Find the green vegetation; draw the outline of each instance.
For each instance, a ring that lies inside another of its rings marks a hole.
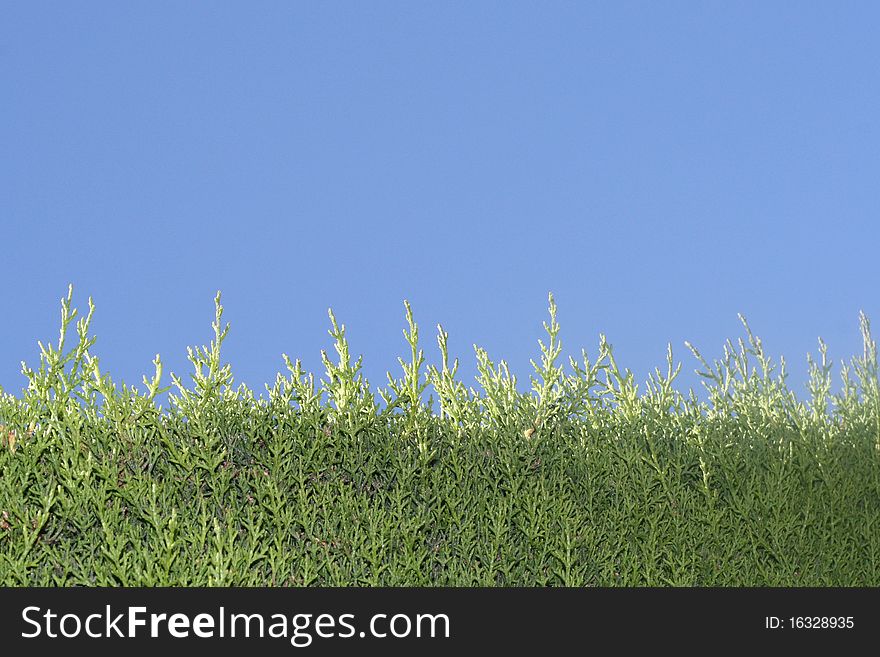
[[[595,361],[570,359],[571,374],[563,373],[555,303],[550,296],[550,320],[529,394],[520,394],[504,360],[498,366],[478,347],[479,392],[456,380],[457,361],[450,367],[444,330],[439,327],[440,366],[426,366],[411,309],[406,303],[408,358],[377,399],[350,354],[344,330],[329,313],[338,361],[322,353],[326,374],[318,381],[284,356],[289,375],[278,375],[266,397],[233,385],[230,366],[221,363],[222,309],[217,295],[213,342],[188,352],[195,371],[191,389],[172,373],[169,410],[156,405],[163,365],[157,355],[153,380],[144,379],[145,390],[117,386],[99,367],[88,328],[95,306],[77,322],[77,345],[64,351],[71,321],[71,290],[63,301],[59,344],[42,346],[40,369],[22,368],[30,383],[19,398],[5,393],[0,400],[0,582],[5,585],[95,585],[690,586],[880,586],[880,405],[876,349],[866,317],[860,316],[865,354],[843,367],[841,392],[832,394],[831,367],[821,340],[819,362],[810,359],[809,402],[799,401],[744,320],[746,339],[726,344],[722,359],[709,363],[691,347],[703,369],[709,402],[677,392],[671,348],[665,373],[657,369],[640,395],[630,370],[620,370],[603,335]]]

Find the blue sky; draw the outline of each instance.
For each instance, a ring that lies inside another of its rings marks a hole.
[[[679,388],[699,385],[685,339],[717,358],[725,339],[743,336],[736,313],[744,313],[772,356],[785,355],[797,391],[806,383],[806,356],[822,335],[835,362],[861,352],[857,313],[862,309],[880,326],[877,249],[880,232],[880,83],[877,3],[715,2],[344,2],[151,2],[7,3],[0,35],[0,182],[2,253],[0,386],[17,395],[26,383],[19,362],[38,365],[37,340],[57,340],[60,300],[72,282],[76,306],[95,298],[95,352],[115,379],[138,384],[158,351],[168,371],[189,375],[186,347],[210,341],[214,293],[221,289],[230,332],[223,351],[236,379],[259,391],[283,368],[282,352],[320,374],[320,349],[333,353],[326,308],[332,307],[374,387],[405,353],[403,299],[411,301],[428,361],[437,363],[436,324],[442,322],[465,381],[474,384],[474,342],[510,364],[526,390],[551,290],[557,298],[564,355],[596,354],[599,333],[606,333],[618,360],[641,379],[664,362],[667,341],[684,365]]]

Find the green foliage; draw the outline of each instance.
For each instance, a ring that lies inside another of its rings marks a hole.
[[[742,317],[746,338],[725,344],[722,358],[709,362],[691,344],[707,389],[708,403],[672,386],[681,368],[668,347],[665,372],[657,368],[640,394],[632,372],[621,370],[604,335],[594,360],[569,358],[571,373],[563,371],[555,300],[549,296],[550,319],[528,393],[520,393],[505,361],[494,362],[476,345],[478,390],[456,379],[458,359],[450,367],[446,332],[438,325],[439,364],[426,364],[411,306],[405,301],[408,356],[377,401],[362,373],[360,357],[353,364],[344,326],[329,312],[337,361],[321,352],[326,375],[319,381],[283,354],[287,370],[258,399],[244,384],[233,390],[231,367],[220,356],[228,329],[217,293],[211,344],[190,350],[192,388],[172,372],[172,386],[161,388],[162,362],[156,355],[154,377],[143,379],[145,391],[118,385],[99,366],[88,330],[94,307],[76,325],[77,345],[66,342],[75,315],[71,287],[63,301],[58,346],[40,344],[40,367],[21,366],[29,384],[20,397],[0,396],[0,582],[5,585],[376,586],[876,586],[880,583],[880,398],[876,348],[866,316],[860,316],[864,353],[843,366],[841,392],[832,393],[832,367],[821,339],[818,360],[809,355],[809,399],[802,403],[786,384],[785,362],[774,363]],[[164,413],[155,398],[169,389],[170,407]]]

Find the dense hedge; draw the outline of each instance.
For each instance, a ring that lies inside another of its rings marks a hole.
[[[573,373],[563,375],[554,302],[531,394],[520,394],[503,361],[497,366],[477,348],[481,391],[465,388],[448,364],[445,333],[440,329],[441,366],[425,368],[409,305],[407,338],[412,356],[378,401],[349,356],[344,330],[330,313],[338,363],[324,356],[326,375],[318,382],[285,356],[289,372],[258,398],[243,385],[233,390],[230,367],[220,361],[222,307],[217,296],[214,339],[209,346],[189,351],[195,370],[192,389],[172,374],[171,407],[163,412],[155,403],[162,371],[160,359],[145,392],[117,388],[92,356],[88,326],[94,307],[77,323],[78,344],[65,352],[65,334],[75,315],[68,298],[62,301],[62,331],[58,346],[42,347],[40,370],[24,369],[30,383],[20,397],[4,394],[0,403],[0,583],[7,585],[63,585],[744,586],[877,586],[880,582],[880,421],[876,349],[863,315],[864,355],[845,368],[842,392],[833,395],[823,344],[820,363],[811,362],[811,401],[799,403],[750,331],[737,347],[728,342],[723,359],[704,364],[709,403],[676,392],[671,351],[665,375],[658,371],[640,396],[628,370],[621,373],[603,336],[595,362],[571,363]]]

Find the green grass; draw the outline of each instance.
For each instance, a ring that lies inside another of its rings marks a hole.
[[[620,370],[603,335],[595,359],[569,360],[570,373],[563,370],[554,299],[530,393],[522,394],[503,360],[497,365],[476,348],[480,390],[456,380],[457,360],[450,365],[443,328],[438,327],[439,365],[426,367],[411,309],[406,304],[408,360],[401,360],[402,376],[374,393],[349,353],[345,332],[330,312],[336,360],[322,353],[326,373],[318,380],[284,356],[288,372],[258,397],[243,385],[233,389],[230,365],[221,363],[220,347],[226,335],[218,293],[212,343],[188,352],[194,369],[190,388],[174,373],[166,411],[157,405],[163,366],[157,355],[153,380],[144,379],[144,389],[117,386],[99,367],[88,330],[94,307],[76,323],[77,345],[66,348],[68,330],[78,312],[71,308],[71,290],[63,301],[59,344],[42,346],[39,369],[22,368],[30,383],[19,398],[5,393],[0,400],[0,584],[16,586],[57,585],[608,586],[876,586],[880,583],[880,405],[876,349],[866,317],[860,316],[865,352],[843,367],[840,391],[832,394],[831,368],[821,341],[819,360],[810,359],[809,401],[800,402],[743,319],[746,335],[711,364],[692,348],[705,378],[708,402],[678,392],[671,349],[665,371],[656,370],[640,395],[630,371]]]

